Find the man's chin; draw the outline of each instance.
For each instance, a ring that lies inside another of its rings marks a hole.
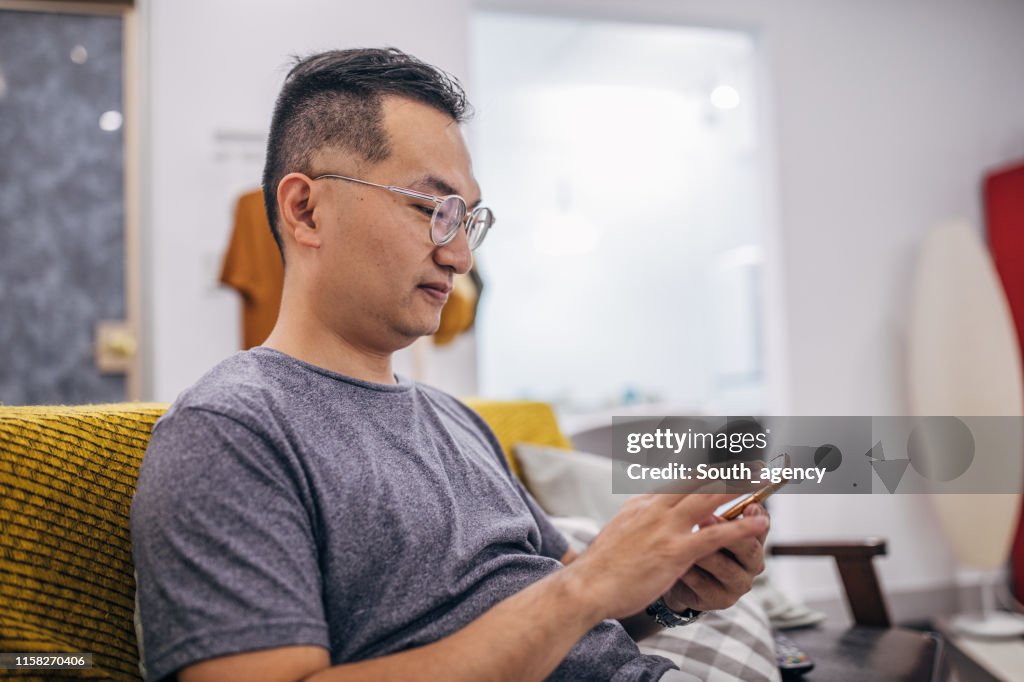
[[[430,336],[436,333],[440,326],[440,318],[438,315],[438,319],[420,324],[411,324],[404,328],[398,330],[401,335],[407,340],[403,347],[411,345],[421,337]]]

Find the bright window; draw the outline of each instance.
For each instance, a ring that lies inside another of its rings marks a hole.
[[[486,283],[478,329],[480,393],[490,396],[535,398],[552,401],[568,413],[659,400],[695,410],[756,412],[764,408],[761,296],[761,248],[764,229],[753,37],[743,32],[480,12],[473,20],[472,92],[478,114],[470,129],[477,175],[499,222],[477,257]]]

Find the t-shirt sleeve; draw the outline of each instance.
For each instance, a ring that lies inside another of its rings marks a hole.
[[[132,537],[148,680],[158,680],[200,660],[247,651],[293,645],[328,646],[328,632],[323,605],[316,539],[308,500],[303,500],[301,474],[284,453],[248,427],[230,417],[200,408],[175,409],[158,423],[143,462],[132,510]]]

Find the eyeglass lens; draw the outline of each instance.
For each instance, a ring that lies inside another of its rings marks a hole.
[[[473,212],[467,228],[467,239],[471,250],[476,249],[483,241],[493,221],[493,215],[487,207],[482,207]]]
[[[431,239],[436,244],[446,244],[452,239],[459,228],[465,221],[467,210],[465,202],[458,195],[452,195],[444,198],[441,203],[437,205],[431,223]],[[476,249],[483,241],[489,229],[494,222],[493,213],[487,207],[480,207],[471,213],[466,227],[468,244],[471,250]]]
[[[443,244],[450,240],[464,220],[466,213],[466,204],[460,197],[453,195],[444,198],[442,202],[437,206],[433,215],[431,227],[432,228],[431,237],[435,244]]]

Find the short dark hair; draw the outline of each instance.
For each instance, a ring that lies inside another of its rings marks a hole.
[[[382,161],[391,154],[390,143],[383,125],[382,100],[387,95],[401,96],[429,105],[461,122],[472,113],[462,86],[455,77],[395,48],[361,48],[330,51],[298,59],[286,78],[276,103],[269,133],[262,182],[263,195],[271,230],[283,257],[284,251],[278,223],[277,187],[283,177],[290,172],[310,173],[313,154],[326,147],[338,147],[354,153],[371,163]]]

